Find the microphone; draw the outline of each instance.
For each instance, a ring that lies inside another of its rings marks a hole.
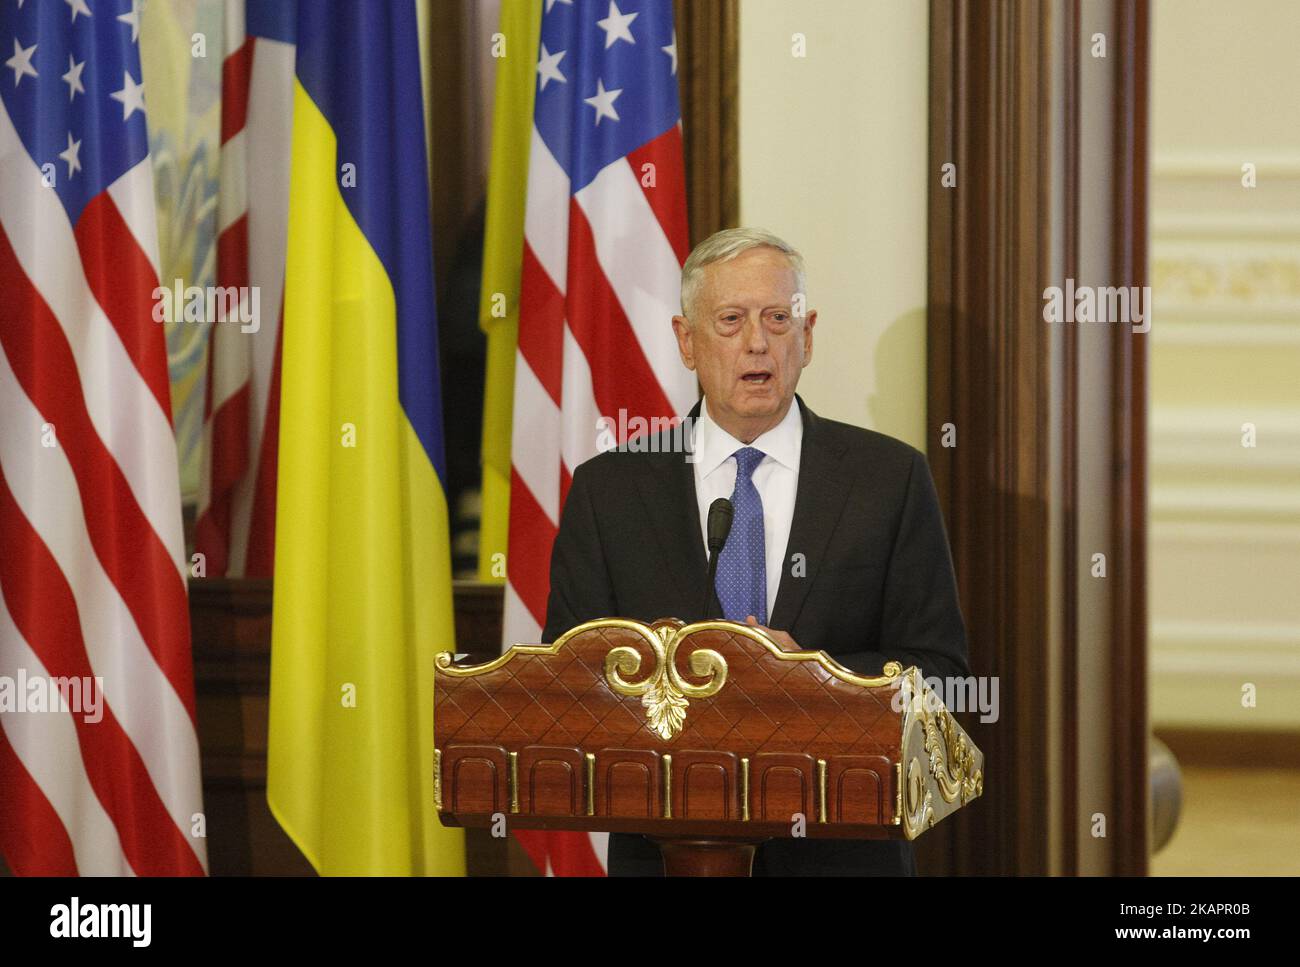
[[[728,537],[733,522],[734,510],[732,503],[726,498],[718,498],[710,504],[707,521],[707,546],[709,554],[707,587],[702,620],[708,620],[711,609],[718,559]]]

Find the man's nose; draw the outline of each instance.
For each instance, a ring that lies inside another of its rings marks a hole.
[[[768,348],[767,332],[759,313],[753,313],[747,316],[745,324],[745,344],[748,351],[757,354],[766,353]]]

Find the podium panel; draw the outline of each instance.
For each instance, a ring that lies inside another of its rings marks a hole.
[[[580,624],[551,645],[516,645],[492,662],[465,666],[440,653],[435,672],[436,807],[447,825],[486,826],[505,815],[508,827],[633,832],[659,837],[711,837],[755,841],[775,837],[912,839],[983,793],[983,755],[913,668],[890,662],[880,677],[859,676],[820,651],[786,651],[756,628],[723,620],[684,624],[672,618],[647,624],[618,617]]]

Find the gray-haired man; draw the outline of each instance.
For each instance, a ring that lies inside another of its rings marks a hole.
[[[718,496],[731,498],[737,515],[719,564],[712,614],[761,626],[784,647],[823,650],[861,674],[878,675],[888,659],[917,665],[925,676],[969,676],[965,631],[937,498],[923,454],[892,437],[815,416],[795,393],[801,372],[811,362],[816,312],[806,309],[803,259],[789,244],[760,229],[732,229],[715,234],[693,250],[683,270],[682,313],[671,320],[684,366],[696,372],[705,396],[688,415],[695,420],[694,459],[689,463],[664,440],[662,446],[601,454],[576,469],[553,549],[545,642],[586,620],[615,615],[648,621],[667,615],[697,621],[707,574],[705,531],[708,507]],[[755,853],[755,875],[896,875],[916,872],[911,844],[903,842],[794,839],[768,842]],[[642,837],[612,833],[609,848],[610,875],[662,874],[658,850]]]

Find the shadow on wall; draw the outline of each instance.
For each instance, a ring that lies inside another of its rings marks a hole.
[[[876,343],[874,355],[875,392],[869,394],[866,401],[872,428],[903,439],[924,452],[926,448],[925,408],[926,404],[925,369],[925,344],[926,308],[921,306],[900,315],[885,328]]]

